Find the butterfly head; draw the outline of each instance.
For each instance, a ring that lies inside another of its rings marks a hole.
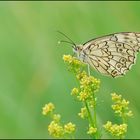
[[[77,54],[79,54],[82,50],[83,45],[74,45],[73,48],[73,52]]]
[[[86,56],[87,57],[84,52],[83,50],[83,46],[85,45],[77,45],[73,48],[73,52],[77,55],[77,58],[81,61],[86,63],[87,61],[85,60],[87,60]]]

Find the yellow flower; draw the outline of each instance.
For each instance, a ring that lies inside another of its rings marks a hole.
[[[77,114],[83,119],[88,117],[88,113],[86,107],[82,107],[84,108],[81,108],[81,112]]]
[[[88,86],[92,81],[91,80],[88,76],[86,76],[82,78],[80,82],[80,84],[84,86]]]
[[[112,93],[111,96],[112,96],[112,100],[115,101],[120,101],[122,97],[122,95],[117,95],[116,93]]]
[[[93,93],[97,91],[99,88],[100,82],[101,81],[91,76],[85,75],[80,79],[80,87],[81,89],[85,89],[89,91],[89,92],[93,92]]]
[[[90,96],[91,95],[87,92],[81,91],[78,97],[79,100],[82,101],[86,101]]]
[[[53,117],[54,122],[59,122],[61,117],[61,115],[59,114],[54,114]]]
[[[83,64],[81,61],[76,58],[71,56],[72,55],[63,55],[63,59],[65,63],[66,62],[70,64],[72,64],[72,66],[82,66]]]
[[[71,123],[70,121],[69,123],[68,123],[64,125],[64,129],[65,133],[66,133],[70,134],[74,132],[75,130],[76,125]]]
[[[129,101],[128,101],[124,99],[123,100],[121,95],[116,95],[118,94],[114,93],[112,95],[111,93],[112,99],[114,103],[112,106],[112,108],[115,112],[117,114],[121,117],[126,118],[127,117],[131,117],[133,114],[131,110],[129,110],[128,104],[129,106]]]
[[[122,137],[127,131],[127,124],[124,123],[119,125],[117,124],[111,124],[113,123],[109,121],[104,125],[103,126],[107,132],[108,131],[112,136]]]
[[[72,56],[70,55],[63,55],[63,60],[66,62],[71,63],[72,61]]]
[[[91,135],[96,133],[97,132],[97,128],[90,126],[88,131],[87,134]]]
[[[72,55],[63,55],[63,57],[64,63],[65,61],[68,65],[68,69],[76,73],[78,73],[80,71],[80,67],[84,65],[81,61],[76,58],[71,56]]]
[[[73,88],[71,92],[71,95],[78,95],[79,91],[79,89],[77,88]]]
[[[80,80],[87,76],[87,73],[84,71],[81,72],[76,75],[76,77],[79,81]]]
[[[42,114],[45,115],[46,115],[51,112],[55,109],[55,107],[53,103],[47,103],[49,104],[45,104],[45,105],[42,109]]]
[[[108,121],[107,122],[104,126],[103,124],[103,127],[108,130],[111,128],[112,124],[112,122]]]
[[[64,132],[63,127],[61,126],[57,123],[53,121],[49,124],[48,128],[49,134],[54,137],[59,138],[61,138],[63,136]]]
[[[122,106],[118,104],[114,104],[116,105],[112,105],[112,109],[116,111],[121,112],[122,110]]]
[[[129,105],[129,101],[126,101],[124,98],[122,101],[122,105],[123,107],[127,107]]]

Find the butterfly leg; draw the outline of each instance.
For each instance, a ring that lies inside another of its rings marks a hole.
[[[91,65],[87,64],[88,65],[87,69],[88,67],[88,74],[90,77],[90,66]]]

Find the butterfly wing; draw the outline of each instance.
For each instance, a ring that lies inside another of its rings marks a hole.
[[[109,35],[95,39],[89,41],[85,43],[83,47],[83,51],[86,56],[86,61],[90,66],[95,68],[98,71],[103,74],[109,75],[113,77],[117,77],[126,74],[127,71],[130,70],[131,67],[135,62],[137,52],[140,51],[140,33],[126,32],[128,33],[117,33]]]

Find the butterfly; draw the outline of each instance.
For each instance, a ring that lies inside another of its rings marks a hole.
[[[77,45],[68,37],[64,34],[62,32],[58,32],[64,35],[70,41],[63,41],[63,40],[60,42],[66,42],[72,44],[72,46],[74,53],[76,53],[78,59],[83,62],[87,64],[98,71],[99,73],[113,77],[113,78],[125,75],[127,71],[129,71],[130,70],[132,65],[135,64],[137,54],[140,50],[140,33],[132,32],[123,32],[111,34],[100,37],[93,39],[90,40],[83,44]]]

